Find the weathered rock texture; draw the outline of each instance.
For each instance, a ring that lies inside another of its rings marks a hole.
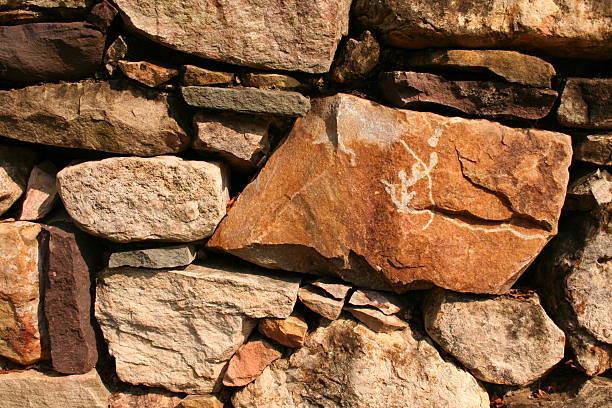
[[[286,318],[280,319],[274,319],[270,318],[260,320],[257,328],[261,334],[273,340],[277,343],[289,347],[301,347],[304,343],[308,328],[306,321],[301,316],[293,315]]]
[[[0,79],[21,82],[71,80],[80,79],[87,76],[92,75],[102,60],[105,40],[105,36],[100,32],[81,22],[69,23],[39,23],[10,26],[0,26]]]
[[[35,163],[37,156],[35,152],[27,148],[14,146],[0,145],[0,215],[4,214],[22,195],[26,190],[27,185],[30,173]]]
[[[342,319],[324,323],[307,339],[305,346],[296,352],[287,360],[280,360],[264,371],[258,379],[234,395],[232,402],[236,408],[259,407],[290,408],[296,407],[311,408],[318,407],[325,408],[348,407],[358,408],[381,407],[395,408],[406,407],[447,407],[484,408],[489,406],[488,395],[471,375],[449,362],[443,360],[430,342],[410,329],[387,334],[373,332],[362,325],[350,320]]]
[[[608,203],[588,213],[576,213],[569,219],[564,227],[564,234],[554,241],[547,250],[545,257],[539,266],[537,276],[545,300],[552,314],[568,336],[568,344],[575,356],[575,360],[588,375],[599,374],[612,367],[612,318],[609,312],[612,307],[612,295],[609,289],[612,284],[612,235],[610,218],[612,211],[612,204]]]
[[[558,110],[558,119],[561,124],[569,127],[573,127],[595,129],[612,129],[612,111],[610,107],[612,104],[612,79],[599,79],[569,78],[562,92],[561,99],[561,103]]]
[[[375,37],[368,31],[366,31],[357,39],[350,38],[340,52],[331,73],[331,78],[336,82],[343,83],[363,78],[373,70],[378,63],[380,55],[380,47]]]
[[[439,2],[428,0],[405,1],[401,0],[354,0],[353,5],[353,16],[363,28],[375,30],[386,44],[397,47],[412,48],[459,48],[507,48],[535,51],[558,57],[609,59],[612,55],[612,33],[610,29],[611,17],[605,1],[591,0],[577,2],[570,0],[492,0],[484,2],[465,0],[444,3],[443,10]]]
[[[235,76],[233,73],[214,71],[191,65],[185,65],[182,70],[182,77],[181,81],[183,85],[190,86],[215,85],[221,85],[233,83]]]
[[[46,346],[46,329],[43,316],[41,298],[43,289],[41,279],[43,264],[41,257],[41,248],[39,240],[41,231],[41,226],[32,222],[14,222],[0,223],[0,355],[20,364],[27,365],[48,357],[48,350]]]
[[[46,226],[47,243],[45,265],[45,284],[44,311],[48,326],[49,343],[53,369],[58,372],[66,374],[84,374],[94,369],[98,358],[95,333],[91,322],[92,300],[90,295],[91,285],[90,275],[97,271],[95,261],[94,246],[81,232],[70,226],[56,227]]]
[[[323,295],[312,286],[308,285],[301,288],[298,293],[299,300],[309,309],[318,314],[330,320],[334,320],[338,318],[342,312],[344,301],[343,299],[337,299]]]
[[[272,120],[271,118],[240,114],[220,113],[201,111],[194,115],[194,123],[196,131],[196,137],[193,144],[194,149],[220,156],[233,167],[242,170],[252,170],[269,153],[271,140],[269,136],[269,131]]]
[[[185,408],[181,403],[181,398],[168,392],[150,392],[136,389],[127,391],[128,392],[115,393],[111,396],[109,408],[178,408],[176,407]]]
[[[249,87],[254,87],[266,89],[273,89],[290,90],[302,88],[303,84],[296,79],[290,76],[279,74],[246,73],[248,74],[241,75],[241,80],[243,85]]]
[[[219,387],[224,365],[244,342],[257,323],[255,318],[274,317],[283,318],[290,315],[296,301],[299,279],[270,273],[254,266],[210,261],[207,266],[191,265],[182,270],[151,270],[131,268],[117,268],[106,272],[97,283],[96,316],[109,346],[110,353],[115,357],[118,377],[123,381],[152,386],[161,386],[175,392],[208,393]]]
[[[575,180],[569,185],[565,203],[564,210],[590,211],[604,205],[612,202],[612,175],[605,170],[598,169]]]
[[[0,392],[3,408],[22,408],[26,407],[47,408],[107,408],[110,393],[102,382],[97,372],[93,370],[86,374],[66,376],[61,376],[54,374],[47,374],[33,370],[17,371],[0,374]]]
[[[347,307],[346,309],[358,320],[365,324],[367,327],[376,332],[382,332],[386,333],[403,329],[410,326],[407,323],[396,315],[387,315],[377,309],[362,307]]]
[[[195,260],[197,252],[195,245],[175,245],[156,248],[136,249],[117,252],[112,253],[109,258],[108,267],[111,268],[125,266],[157,269],[166,268],[170,268],[188,265]]]
[[[449,80],[434,74],[404,71],[385,72],[381,77],[380,87],[386,99],[392,104],[399,107],[413,108],[420,108],[432,105],[437,105],[452,108],[468,114],[486,117],[505,117],[525,119],[541,119],[549,113],[557,97],[557,92],[550,89],[536,88],[502,82],[480,81],[459,81]]]
[[[121,11],[125,22],[132,30],[166,46],[206,58],[234,64],[267,69],[277,69],[321,73],[328,71],[341,36],[347,33],[350,0],[318,0],[305,3],[298,0],[285,1],[281,6],[272,0],[233,2],[223,2],[190,0],[179,3],[171,1],[144,1],[136,3],[126,0],[117,0],[116,4]]]
[[[224,375],[223,384],[226,386],[243,386],[255,380],[263,371],[267,367],[274,361],[281,357],[281,353],[277,350],[269,342],[261,340],[254,340],[246,343],[239,348],[229,362],[228,367]]]
[[[133,62],[129,61],[119,61],[118,65],[120,69],[127,77],[150,87],[156,87],[170,80],[179,74],[178,70],[175,69],[162,67],[146,61]]]
[[[182,408],[224,408],[224,404],[216,396],[212,395],[189,395],[182,400]]]
[[[364,287],[402,291],[432,284],[458,291],[489,293],[502,293],[508,290],[555,232],[568,181],[568,167],[571,155],[570,137],[546,131],[508,128],[492,122],[443,117],[435,114],[392,109],[356,97],[341,95],[317,100],[308,116],[298,121],[284,143],[276,150],[256,179],[244,190],[208,244],[260,265],[290,271],[335,275]]]
[[[452,355],[477,378],[491,383],[524,386],[539,379],[564,357],[565,335],[546,314],[536,294],[526,294],[520,297],[504,296],[493,298],[484,298],[439,290],[430,295],[424,309],[425,328],[434,341]]]
[[[60,196],[71,218],[86,232],[118,242],[127,242],[149,240],[189,242],[209,237],[223,216],[228,199],[227,174],[220,164],[201,161],[187,161],[171,155],[152,158],[119,157],[83,163],[65,168],[58,174],[58,185]]]
[[[195,107],[207,109],[232,111],[241,113],[258,114],[269,114],[285,116],[304,116],[311,106],[308,99],[299,93],[290,91],[264,90],[249,88],[226,88],[189,86],[180,88],[186,103]]]
[[[552,79],[556,73],[554,67],[549,63],[537,57],[513,51],[497,50],[437,50],[414,53],[410,53],[405,62],[409,67],[439,70],[452,70],[494,74],[508,81],[529,86],[550,88]]]
[[[584,139],[579,139],[578,143],[574,147],[574,158],[577,160],[588,162],[600,165],[612,166],[612,133],[608,133],[606,134],[599,134],[586,136]]]
[[[189,145],[189,138],[174,118],[174,100],[166,94],[133,86],[116,81],[104,82],[84,81],[77,83],[46,84],[8,91],[0,91],[0,106],[4,107],[0,113],[0,136],[25,141],[64,147],[91,149],[116,153],[149,156],[182,151]]]
[[[56,175],[58,171],[57,167],[50,161],[45,161],[35,166],[30,173],[26,192],[21,209],[20,220],[37,220],[47,215],[53,208],[58,196],[56,184]],[[16,156],[22,164],[24,160],[24,156]]]

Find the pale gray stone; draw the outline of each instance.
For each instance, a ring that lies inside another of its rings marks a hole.
[[[236,408],[335,408],[339,407],[364,408],[430,408],[434,406],[441,408],[489,408],[489,399],[487,393],[469,373],[442,359],[429,340],[408,328],[390,333],[376,333],[361,324],[344,318],[331,322],[327,321],[307,337],[306,344],[287,359],[278,360],[265,370],[259,378],[235,394],[232,401]]]
[[[545,313],[536,294],[527,294],[514,296],[483,297],[438,290],[433,292],[427,300],[424,309],[425,328],[432,339],[453,356],[477,378],[491,383],[523,386],[535,381],[544,375],[564,357],[565,335]]]
[[[108,267],[113,268],[124,266],[158,269],[185,266],[190,264],[196,259],[197,249],[195,245],[176,245],[156,248],[137,249],[115,252],[110,255]]]
[[[241,113],[260,114],[271,114],[283,116],[304,116],[310,108],[310,100],[297,92],[274,90],[264,90],[249,88],[226,88],[189,86],[180,88],[186,103],[199,108],[232,111]]]
[[[0,8],[27,8],[31,7],[44,8],[60,8],[83,9],[87,8],[87,2],[84,0],[0,0]]]
[[[107,408],[110,393],[102,382],[95,369],[86,374],[65,376],[52,373],[46,374],[32,369],[21,371],[14,371],[0,374],[0,396],[3,408]]]
[[[202,161],[188,161],[172,156],[161,156],[152,158],[118,157],[84,163],[64,168],[57,176],[59,193],[71,218],[86,232],[117,242],[127,242],[152,240],[161,241],[188,242],[203,239],[211,235],[226,211],[226,205],[229,198],[227,172],[221,164]]]
[[[255,319],[267,317],[285,318],[291,314],[297,298],[300,277],[280,275],[252,265],[233,260],[212,260],[203,265],[192,265],[180,270],[153,270],[130,268],[117,268],[105,271],[97,283],[96,316],[108,344],[110,353],[115,357],[118,376],[125,382],[163,387],[175,392],[202,394],[214,391],[220,384],[223,369],[226,363],[243,343],[257,324]]]
[[[30,173],[35,163],[37,156],[35,152],[27,148],[14,146],[0,145],[0,215],[4,214],[22,195],[26,190],[27,185]]]

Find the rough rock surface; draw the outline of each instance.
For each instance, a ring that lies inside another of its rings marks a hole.
[[[42,307],[42,286],[41,278],[43,265],[41,254],[41,246],[39,240],[42,227],[38,224],[20,221],[14,222],[0,223],[0,355],[20,364],[27,365],[48,357],[48,351],[46,345],[46,333]]]
[[[45,226],[47,243],[45,265],[45,284],[44,311],[47,323],[52,366],[55,371],[66,374],[85,374],[95,367],[98,357],[95,332],[91,322],[92,300],[90,293],[91,287],[90,275],[97,271],[95,261],[94,252],[97,248],[79,231],[74,227]]]
[[[45,84],[7,91],[0,91],[0,106],[4,107],[0,113],[0,136],[24,141],[64,147],[91,149],[116,153],[149,156],[182,151],[188,147],[189,138],[173,116],[175,101],[166,94],[141,88],[118,81],[105,82],[84,81],[77,83]]]
[[[33,167],[30,174],[27,186],[27,190],[21,208],[20,220],[37,220],[46,216],[53,208],[58,196],[56,184],[57,167],[51,161],[45,161]],[[23,162],[23,156],[16,156]]]
[[[181,398],[168,392],[154,392],[147,390],[134,389],[123,392],[115,393],[111,396],[109,408],[172,408],[185,407],[180,405],[182,401]]]
[[[271,140],[269,136],[269,131],[272,119],[268,117],[262,117],[240,114],[199,111],[194,116],[194,125],[196,132],[193,148],[202,152],[214,154],[222,158],[233,167],[240,170],[253,170],[258,164],[269,153]]]
[[[604,79],[569,78],[566,83],[561,95],[561,102],[557,112],[559,121],[563,126],[593,129],[612,129],[612,111],[610,107],[612,104],[612,78]]]
[[[118,66],[123,73],[129,78],[141,83],[150,87],[156,87],[170,80],[179,74],[178,70],[170,68],[162,67],[146,61],[130,62],[132,61],[119,61]]]
[[[254,87],[266,89],[272,89],[291,90],[303,88],[303,84],[296,79],[290,76],[279,74],[248,73],[241,76],[242,85],[249,87]]]
[[[70,216],[86,232],[117,242],[128,242],[150,240],[187,242],[203,239],[210,236],[225,213],[229,196],[226,170],[220,164],[201,161],[187,161],[171,155],[152,158],[118,157],[84,163],[67,167],[58,173],[58,185],[59,193]]]
[[[123,36],[118,36],[109,46],[106,51],[103,60],[106,69],[112,77],[116,73],[118,69],[118,65],[119,61],[124,59],[128,54],[128,44]]]
[[[184,399],[182,401],[182,408],[223,408],[224,404],[214,395],[189,395]]]
[[[490,0],[485,2],[465,0],[444,3],[444,10],[440,10],[440,3],[432,0],[378,0],[354,0],[353,5],[353,18],[364,28],[378,32],[383,42],[394,47],[415,48],[507,48],[534,51],[562,58],[593,58],[605,60],[612,56],[612,34],[610,30],[611,18],[605,1],[541,0],[528,1],[520,0]]]
[[[60,376],[56,374],[47,374],[33,370],[27,370],[4,373],[0,374],[0,394],[3,408],[22,408],[26,407],[47,408],[107,408],[110,394],[95,369],[86,374],[66,376]]]
[[[124,21],[132,30],[166,46],[202,57],[233,64],[269,69],[322,73],[328,71],[341,36],[348,32],[348,21],[351,0],[318,0],[305,3],[299,0],[284,1],[281,7],[273,0],[229,2],[189,0],[178,3],[171,1],[142,1],[137,3],[127,0],[116,0],[116,4],[121,10]]]
[[[332,80],[339,83],[344,83],[363,78],[373,70],[378,63],[380,55],[380,47],[375,37],[368,31],[364,31],[358,39],[349,39],[341,50],[332,70],[331,75]]]
[[[199,87],[190,86],[180,88],[186,103],[195,107],[207,109],[232,111],[241,113],[260,114],[270,114],[284,116],[304,116],[310,107],[309,99],[296,92],[275,90],[264,90],[249,88],[233,88]]]
[[[172,391],[203,394],[210,392],[219,387],[224,365],[244,342],[257,323],[254,319],[269,317],[283,318],[290,315],[296,301],[299,279],[295,277],[280,276],[248,264],[212,261],[207,261],[206,266],[192,265],[180,270],[151,270],[131,268],[118,268],[107,271],[98,281],[96,303],[96,314],[111,354],[115,357],[118,377],[125,382],[164,387]]]
[[[538,269],[537,279],[548,308],[558,324],[567,333],[569,345],[577,362],[588,375],[596,375],[612,367],[612,320],[608,311],[612,308],[612,295],[609,289],[612,284],[612,233],[611,224],[612,204],[608,203],[587,213],[576,213],[566,221],[561,235],[549,246]]]
[[[0,0],[0,8],[27,8],[31,7],[42,8],[61,8],[84,9],[87,5],[86,1],[82,0]]]
[[[270,318],[260,320],[257,327],[259,332],[263,335],[273,340],[277,343],[287,347],[301,347],[304,343],[308,328],[306,321],[301,317],[296,315],[292,315],[282,319],[274,319]]]
[[[298,296],[300,300],[307,308],[320,315],[330,320],[335,320],[340,316],[344,304],[344,300],[335,299],[323,295],[314,290],[314,287],[308,285],[301,288],[298,293]]]
[[[71,80],[75,80],[92,75],[101,62],[104,49],[105,37],[100,31],[93,29],[85,23],[79,22],[69,23],[36,23],[11,26],[0,26],[0,80],[5,80],[21,82]]]
[[[287,360],[280,360],[264,371],[258,379],[234,395],[232,402],[236,408],[259,407],[290,408],[296,407],[307,408],[366,408],[379,407],[394,408],[407,407],[422,408],[435,406],[440,407],[489,408],[488,395],[471,375],[449,362],[444,361],[429,341],[409,328],[391,333],[375,333],[364,326],[351,320],[340,319],[332,322],[325,322],[307,338],[305,346],[297,351]]]
[[[612,202],[612,176],[608,171],[598,169],[573,181],[569,186],[565,204],[563,210],[569,210],[588,211],[593,210],[599,207]]]
[[[240,347],[230,360],[223,379],[223,385],[238,387],[246,385],[256,379],[263,371],[267,367],[273,362],[281,357],[281,353],[275,349],[271,343],[261,340],[256,340],[248,342]]]
[[[432,284],[458,291],[489,293],[503,293],[508,290],[555,232],[568,181],[571,148],[569,136],[541,130],[509,128],[493,122],[444,117],[434,114],[389,108],[352,96],[340,95],[316,100],[310,113],[298,121],[285,141],[273,154],[255,180],[247,186],[209,241],[208,246],[224,250],[251,262],[271,268],[315,274],[334,275],[363,287],[401,291]]]
[[[177,245],[154,248],[138,249],[121,251],[112,253],[109,258],[108,267],[112,268],[124,266],[156,269],[171,268],[189,265],[195,260],[197,252],[196,245]]]
[[[586,136],[584,139],[579,139],[578,143],[574,147],[574,159],[600,165],[612,166],[612,133],[608,133],[606,134],[598,134]]]
[[[322,278],[315,281],[311,282],[312,285],[321,289],[326,293],[336,299],[340,300],[344,300],[349,292],[353,287],[348,285],[343,284],[331,279],[327,278]]]
[[[432,339],[453,356],[477,378],[487,382],[499,384],[524,386],[533,382],[540,378],[562,359],[564,355],[565,335],[545,313],[536,294],[487,298],[437,290],[427,299],[424,309],[425,328]]]
[[[183,85],[190,86],[217,85],[232,84],[235,76],[233,73],[214,71],[191,65],[185,65],[182,70],[182,77],[181,81]]]
[[[386,99],[395,106],[409,108],[420,108],[430,105],[438,105],[455,109],[467,114],[485,117],[504,117],[524,119],[541,119],[550,112],[557,97],[557,92],[550,89],[536,88],[502,82],[482,81],[462,81],[448,80],[440,76],[432,74],[407,71],[386,72],[381,77],[380,87]]]
[[[0,145],[0,215],[4,214],[22,195],[26,190],[27,185],[30,173],[35,163],[37,156],[35,152],[27,148],[14,146]]]
[[[346,309],[358,320],[365,324],[367,327],[376,332],[383,332],[387,333],[392,331],[404,329],[410,325],[396,315],[387,315],[379,310],[365,307],[347,307]]]
[[[529,86],[550,88],[552,79],[556,74],[554,67],[549,63],[537,57],[513,51],[497,50],[437,50],[411,53],[404,63],[413,68],[421,68],[437,70],[453,70],[482,73],[488,73],[496,75],[510,82],[517,83]]]
[[[375,308],[387,315],[397,314],[401,309],[401,301],[399,297],[381,292],[366,290],[356,290],[351,296],[348,303],[354,306],[367,306]]]

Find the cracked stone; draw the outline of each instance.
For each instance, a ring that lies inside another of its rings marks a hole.
[[[379,333],[386,333],[404,329],[410,325],[396,315],[387,315],[380,310],[363,307],[346,307],[346,310],[350,312],[355,318],[363,323],[372,330]]]
[[[309,285],[299,288],[298,296],[300,300],[307,308],[329,320],[334,320],[340,317],[344,304],[344,300],[334,299],[320,294]]]
[[[319,288],[323,290],[328,294],[336,299],[340,300],[344,300],[349,292],[353,287],[345,284],[339,283],[331,279],[323,278],[310,283],[314,286]]]
[[[37,155],[34,151],[24,147],[4,145],[0,145],[0,215],[4,214],[21,197],[26,190],[31,171],[37,159]]]
[[[612,79],[599,78],[597,79],[575,78],[568,78],[561,95],[561,100],[557,114],[559,121],[563,126],[592,129],[612,129],[612,112],[610,108],[612,104]]]
[[[568,135],[543,130],[512,128],[491,121],[466,119],[386,107],[354,96],[340,95],[313,100],[313,109],[295,125],[285,141],[271,156],[257,177],[243,191],[207,245],[268,268],[322,275],[335,276],[364,288],[400,292],[435,285],[462,292],[503,293],[508,290],[556,232],[558,220],[565,197],[571,153],[571,141]]]
[[[401,299],[398,297],[391,294],[387,294],[380,292],[368,290],[356,290],[351,296],[348,303],[354,306],[369,306],[377,309],[386,315],[390,315],[398,313],[401,309]]]
[[[612,202],[612,176],[608,171],[598,169],[575,180],[569,185],[564,210],[590,211],[604,205]]]

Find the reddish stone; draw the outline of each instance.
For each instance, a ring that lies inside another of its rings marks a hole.
[[[28,182],[26,194],[22,206],[21,214],[19,220],[37,220],[43,218],[52,210],[57,198],[56,175],[58,170],[54,164],[48,160],[32,168]]]
[[[240,347],[229,363],[228,368],[223,379],[224,386],[243,386],[255,380],[263,371],[270,364],[281,357],[281,353],[274,349],[270,343],[262,340],[258,340],[249,342]]]
[[[117,9],[109,2],[105,0],[101,2],[94,5],[91,10],[89,15],[87,17],[87,21],[105,33],[113,22],[118,13]]]
[[[88,248],[88,237],[65,224],[60,224],[62,227],[46,226],[48,244],[45,265],[46,279],[45,302],[45,315],[47,319],[53,369],[63,374],[82,374],[91,370],[97,362],[97,353],[95,333],[91,321],[92,300],[90,293],[90,276],[94,263]]]

